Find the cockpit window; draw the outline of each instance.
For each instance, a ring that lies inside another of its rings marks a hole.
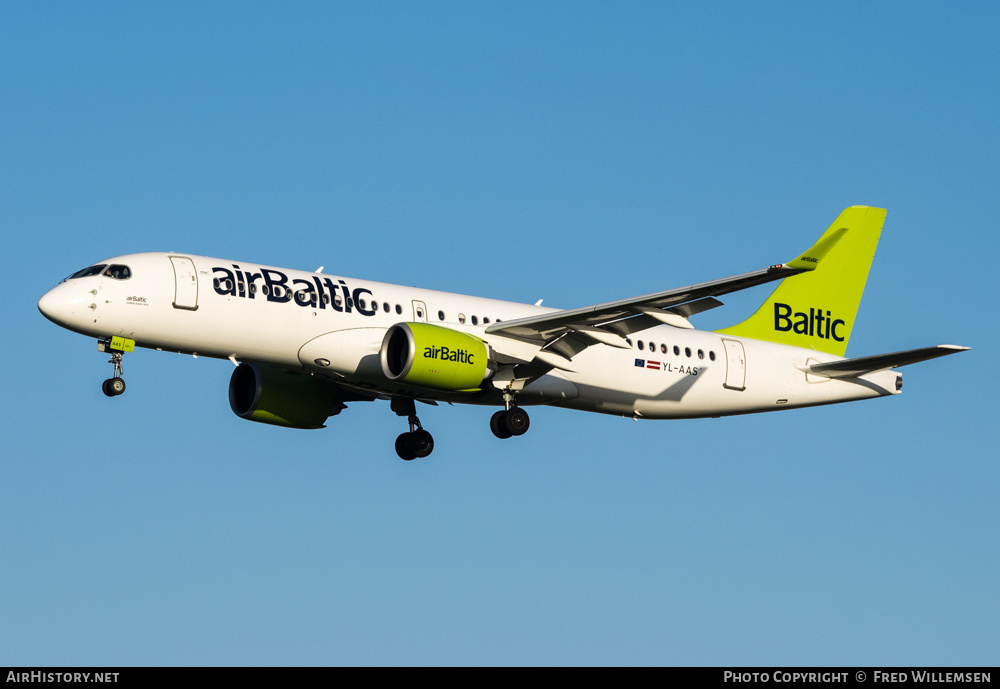
[[[112,264],[105,270],[103,274],[114,279],[125,280],[131,278],[131,272],[128,266],[116,264]]]
[[[99,265],[94,265],[76,272],[68,277],[67,279],[74,279],[92,276],[100,274],[107,266],[107,264],[103,264]]]

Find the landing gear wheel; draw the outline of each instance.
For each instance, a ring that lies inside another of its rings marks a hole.
[[[395,442],[395,449],[398,456],[402,459],[408,461],[415,459],[416,455],[410,445],[409,441],[410,433],[403,433],[398,436]]]
[[[395,443],[395,448],[398,456],[407,461],[428,456],[433,452],[434,444],[432,435],[422,428],[416,415],[414,398],[399,396],[391,399],[391,410],[399,416],[406,416],[411,430],[398,436]]]
[[[504,422],[506,411],[500,410],[493,414],[490,420],[490,429],[495,436],[500,439],[505,439],[509,438],[513,435],[507,428]]]
[[[409,436],[409,444],[417,458],[423,458],[428,456],[432,453],[434,446],[433,436],[427,431],[423,429],[419,429],[408,434]]]
[[[434,447],[434,443],[432,435],[424,429],[419,429],[412,432],[404,433],[398,436],[395,443],[395,448],[398,456],[404,460],[408,461],[418,458],[423,458],[429,456],[432,452]]]
[[[120,377],[116,377],[106,380],[102,385],[102,390],[106,396],[112,397],[123,394],[126,386],[124,380]]]
[[[523,434],[529,429],[530,420],[527,413],[522,409],[518,407],[512,407],[504,413],[503,425],[510,434],[514,436],[518,436]]]

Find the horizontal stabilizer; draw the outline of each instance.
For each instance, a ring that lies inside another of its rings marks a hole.
[[[965,351],[971,348],[954,345],[940,345],[933,347],[848,359],[825,363],[813,364],[806,368],[807,373],[829,378],[852,378],[879,371],[898,367]]]

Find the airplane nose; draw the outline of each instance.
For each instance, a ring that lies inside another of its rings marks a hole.
[[[58,306],[58,299],[54,294],[55,290],[51,290],[43,295],[38,302],[38,309],[48,320],[55,322],[59,322],[56,313]]]
[[[73,312],[73,302],[69,297],[62,285],[60,285],[43,295],[38,302],[38,309],[46,318],[55,323],[64,326],[72,320]]]

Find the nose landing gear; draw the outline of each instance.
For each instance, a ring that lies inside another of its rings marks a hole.
[[[416,415],[414,399],[406,397],[393,397],[390,403],[391,409],[399,416],[407,416],[410,428],[409,432],[399,435],[395,442],[395,450],[401,459],[408,461],[429,456],[434,449],[434,441],[432,435],[427,431],[423,429]]]
[[[122,395],[127,387],[122,377],[123,373],[122,364],[124,351],[133,351],[135,342],[125,338],[115,337],[110,340],[98,340],[98,350],[104,352],[110,351],[111,355],[109,362],[114,365],[114,377],[103,381],[102,390],[106,396],[111,397]]]

